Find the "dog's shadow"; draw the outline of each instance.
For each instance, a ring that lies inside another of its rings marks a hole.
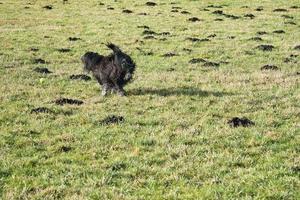
[[[220,97],[229,95],[233,95],[233,93],[226,92],[222,92],[208,91],[202,90],[198,88],[188,87],[182,87],[178,88],[161,88],[157,89],[149,88],[143,88],[128,90],[127,95],[130,96],[150,95],[167,96],[178,96],[182,95],[187,96],[200,96],[204,97],[209,96],[215,96]]]

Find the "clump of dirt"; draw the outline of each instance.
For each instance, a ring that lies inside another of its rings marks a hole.
[[[202,63],[206,63],[207,61],[201,58],[194,58],[190,60],[189,63],[191,64]]]
[[[220,18],[216,18],[216,19],[213,20],[215,21],[224,21],[224,20]]]
[[[54,103],[56,103],[58,105],[70,104],[75,105],[79,105],[83,104],[83,101],[74,99],[62,98],[60,98],[54,101]]]
[[[264,35],[269,34],[265,31],[259,31],[255,34],[262,35]]]
[[[274,65],[263,65],[265,66],[261,67],[261,70],[279,70],[279,67],[278,67]]]
[[[125,9],[121,12],[125,13],[129,13],[127,14],[133,13],[133,11],[126,9]]]
[[[40,58],[36,58],[38,59],[33,59],[32,63],[33,61],[33,64],[46,64],[46,61]]]
[[[76,41],[81,40],[81,38],[75,37],[69,37],[69,39],[68,37],[69,41]]]
[[[143,12],[142,13],[138,13],[138,15],[144,15],[145,16],[149,14]]]
[[[220,8],[218,9],[223,8],[223,6],[209,5],[208,4],[207,8]]]
[[[177,9],[172,9],[170,12],[176,13],[179,12]]]
[[[204,66],[209,67],[219,67],[220,64],[219,63],[206,61],[204,64]]]
[[[249,40],[257,41],[261,41],[264,40],[260,37],[252,37],[254,38],[250,38]]]
[[[102,125],[117,124],[123,123],[125,120],[123,116],[120,116],[113,115],[109,116],[100,121],[101,126]]]
[[[183,48],[182,50],[188,52],[192,52],[192,50],[187,48]]]
[[[208,35],[207,38],[213,38],[217,36],[216,34],[210,34],[212,35]]]
[[[300,50],[300,45],[298,45],[294,47],[294,50]]]
[[[292,21],[286,21],[288,22],[284,22],[284,24],[294,25],[298,25],[294,22]]]
[[[181,14],[192,14],[190,12],[186,11],[181,11]]]
[[[68,146],[63,146],[59,148],[59,151],[62,152],[69,152],[72,148]]]
[[[223,15],[225,13],[221,10],[217,10],[212,12],[214,14],[220,15]]]
[[[112,7],[107,7],[107,10],[114,10],[114,8]]]
[[[49,68],[37,67],[33,70],[33,71],[44,74],[46,74],[53,73],[47,69]]]
[[[294,19],[294,17],[287,15],[281,15],[281,17],[288,19]]]
[[[275,47],[272,45],[260,45],[255,48],[258,49],[262,51],[272,51]]]
[[[36,52],[40,50],[39,49],[34,47],[33,47],[29,49],[31,50],[30,51]]]
[[[40,107],[32,109],[30,113],[32,114],[33,113],[53,113],[53,111],[45,107]]]
[[[169,52],[165,54],[164,53],[163,57],[170,57],[179,56],[177,54],[172,52]]]
[[[72,75],[71,74],[70,79],[75,80],[82,80],[87,81],[91,80],[91,77],[88,76],[83,74],[79,74],[77,75]]]
[[[273,33],[280,34],[284,34],[286,32],[283,30],[276,30],[274,31],[273,32]]]
[[[144,5],[150,6],[154,6],[158,5],[154,2],[146,2],[146,4]]]
[[[148,35],[143,38],[145,39],[157,39],[152,35]]]
[[[200,19],[196,17],[191,17],[193,18],[189,18],[188,21],[194,22],[201,21]]]
[[[61,48],[56,50],[60,51],[59,52],[63,53],[70,52],[72,50],[68,48]]]
[[[288,10],[286,9],[280,8],[276,8],[278,9],[274,9],[273,12],[288,12]]]
[[[227,122],[231,127],[237,127],[241,126],[246,127],[255,125],[256,124],[247,118],[245,117],[241,118],[235,117],[233,118]]]
[[[53,9],[53,6],[51,5],[47,5],[42,8],[46,9],[50,10]]]
[[[201,39],[197,38],[189,37],[185,39],[193,42],[202,42],[211,41],[207,38]]]
[[[137,28],[150,29],[150,27],[148,26],[143,25],[139,25],[138,27],[137,25]]]
[[[183,9],[180,7],[176,6],[172,6],[172,9]]]
[[[243,16],[251,19],[254,19],[255,17],[255,15],[254,15],[250,13],[251,14],[246,14]]]
[[[165,36],[172,34],[169,32],[160,32],[162,33],[158,33],[158,35],[162,35]]]
[[[169,68],[168,67],[167,72],[170,72],[175,71],[175,68]]]
[[[258,11],[263,11],[264,10],[263,7],[259,7],[254,10]]]
[[[151,30],[144,30],[142,34],[145,35],[157,35],[157,33]]]

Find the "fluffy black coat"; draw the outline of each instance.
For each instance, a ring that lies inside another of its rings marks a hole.
[[[84,65],[84,70],[89,72],[91,71],[98,82],[102,87],[102,95],[105,96],[109,91],[113,92],[115,91],[122,96],[126,94],[123,88],[126,84],[132,80],[136,65],[130,57],[130,56],[121,51],[119,47],[111,43],[105,45],[113,51],[113,53],[107,56],[103,56],[93,52],[88,52],[83,55],[81,59]]]

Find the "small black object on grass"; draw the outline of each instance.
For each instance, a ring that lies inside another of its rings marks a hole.
[[[50,10],[54,7],[52,5],[47,5],[42,8]]]
[[[260,45],[255,48],[263,51],[272,51],[275,47],[272,45]]]
[[[255,17],[255,15],[251,14],[246,14],[243,16],[251,19],[254,19]]]
[[[38,67],[33,70],[33,71],[44,74],[46,74],[53,73],[47,69],[49,68]]]
[[[150,6],[154,6],[158,5],[154,2],[146,2],[146,4],[144,5]]]
[[[237,127],[241,126],[246,127],[251,126],[256,124],[247,118],[245,117],[241,118],[235,117],[233,118],[227,122],[231,127]]]
[[[280,8],[276,8],[278,9],[274,9],[273,12],[288,12],[288,10],[286,9]]]
[[[116,124],[123,123],[125,120],[123,116],[120,116],[112,115],[110,116],[109,116],[102,120],[100,122],[101,125],[105,125]]]
[[[88,76],[83,74],[79,74],[77,75],[72,75],[71,74],[70,79],[75,80],[82,80],[87,81],[91,80],[91,77]]]
[[[74,41],[81,40],[81,38],[73,37],[69,37],[69,39],[68,37],[69,41]]]
[[[45,107],[40,107],[32,109],[30,113],[32,114],[33,113],[53,113],[53,111]]]
[[[276,30],[274,31],[273,32],[273,33],[280,34],[284,34],[286,32],[283,30]]]
[[[294,47],[294,50],[300,50],[300,45],[298,45]]]
[[[161,56],[166,57],[171,57],[176,56],[178,55],[172,52],[169,52]]]
[[[68,146],[63,146],[61,147],[60,147],[59,151],[62,152],[69,152],[72,148]]]
[[[56,50],[60,51],[59,52],[63,53],[70,52],[72,50],[68,48],[61,48]]]
[[[33,59],[32,63],[33,61],[33,64],[46,64],[46,61],[40,58],[36,58],[38,59]]]
[[[192,17],[188,19],[188,21],[195,22],[200,21],[200,19],[196,17]]]
[[[273,65],[263,65],[265,66],[261,67],[261,70],[279,70],[279,68],[277,66]]]
[[[133,13],[133,11],[126,9],[125,9],[121,12],[125,13],[129,13],[127,14]]]
[[[75,105],[79,105],[83,104],[83,101],[74,99],[62,98],[55,100],[54,102],[58,105],[70,104]]]

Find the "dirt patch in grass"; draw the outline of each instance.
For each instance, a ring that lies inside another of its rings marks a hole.
[[[166,57],[171,57],[178,56],[178,54],[171,52],[169,52],[161,56]]]
[[[136,27],[139,28],[148,29],[149,31],[150,27],[145,25],[144,25],[140,25]]]
[[[181,11],[181,14],[192,14],[190,12],[186,11]]]
[[[31,50],[29,51],[35,52],[39,51],[39,49],[34,47],[33,47],[29,49]]]
[[[191,37],[189,37],[185,39],[188,40],[192,42],[204,42],[211,41],[207,38],[203,38],[203,39]]]
[[[63,146],[59,148],[59,152],[66,152],[64,153],[71,151],[72,148],[68,146]]]
[[[63,105],[68,104],[75,105],[79,105],[83,104],[83,101],[74,99],[62,98],[60,98],[54,101],[54,103],[58,105]]]
[[[32,70],[38,73],[46,74],[53,73],[47,69],[49,68],[40,67],[38,67]]]
[[[75,37],[69,37],[68,40],[71,41],[76,41],[81,40],[81,38]]]
[[[33,113],[53,113],[53,111],[48,108],[44,107],[40,107],[32,109],[30,113],[32,114]]]
[[[251,14],[245,14],[244,17],[252,19],[256,18],[255,17],[255,15],[254,15],[250,13]]]
[[[298,25],[296,23],[292,21],[287,21],[289,22],[284,22],[284,24],[294,25]]]
[[[83,74],[79,74],[77,75],[72,75],[71,74],[70,79],[75,80],[79,80],[90,81],[91,79],[92,78],[88,76]]]
[[[250,120],[249,119],[245,117],[241,118],[237,117],[235,117],[231,119],[227,122],[231,127],[237,127],[241,126],[246,127],[255,125],[255,123]]]
[[[255,48],[262,51],[272,51],[275,47],[272,45],[260,45]]]
[[[254,38],[250,38],[249,40],[256,41],[262,41],[264,40],[260,37],[252,37]]]
[[[264,35],[269,34],[265,31],[259,31],[255,34],[260,35]]]
[[[280,8],[276,8],[278,9],[274,9],[273,12],[288,12],[288,10],[286,9]]]
[[[109,116],[100,121],[100,124],[103,125],[118,124],[123,123],[125,120],[123,116],[120,116],[113,115]]]
[[[208,67],[219,67],[220,65],[220,63],[208,61],[204,59],[200,58],[194,58],[190,60],[189,63],[192,64],[203,63],[203,66]]]
[[[264,10],[264,8],[263,7],[259,7],[255,9],[255,11],[259,11],[259,12]]]
[[[71,51],[71,49],[67,48],[61,48],[56,50],[62,53],[66,53]]]
[[[154,2],[146,2],[145,5],[148,6],[155,6],[158,5]]]
[[[53,6],[51,5],[47,5],[42,7],[45,9],[46,9],[50,10],[53,9]]]
[[[284,34],[286,32],[283,30],[276,30],[274,31],[273,32],[273,33],[280,34]]]
[[[40,58],[35,58],[37,59],[33,59],[32,62],[34,64],[46,64],[46,61],[45,60]]]
[[[279,70],[280,68],[274,65],[265,65],[262,67],[261,68],[262,71],[267,70]]]
[[[133,13],[133,11],[126,9],[125,9],[121,12],[129,14],[132,13]]]
[[[202,21],[198,18],[196,17],[192,17],[188,19],[188,21],[195,22]]]

